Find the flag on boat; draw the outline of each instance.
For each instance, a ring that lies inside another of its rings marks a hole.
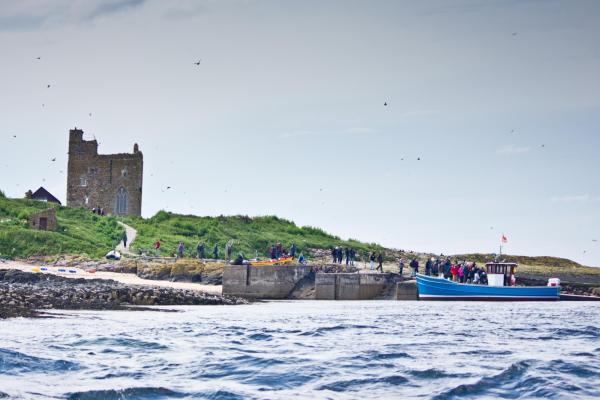
[[[503,243],[507,243],[507,237],[503,234],[502,233],[501,242]]]

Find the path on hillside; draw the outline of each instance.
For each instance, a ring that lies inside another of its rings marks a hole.
[[[134,285],[153,286],[178,289],[195,290],[212,294],[222,294],[222,285],[209,285],[187,282],[175,282],[159,280],[153,280],[143,279],[132,273],[123,273],[100,271],[94,273],[90,273],[80,268],[66,267],[57,267],[45,266],[48,270],[40,273],[45,273],[62,276],[67,278],[100,279],[110,279],[128,285]],[[17,269],[26,272],[34,272],[34,268],[39,269],[42,265],[31,264],[17,261],[6,261],[0,265],[0,269]],[[72,270],[76,273],[62,272],[58,271],[59,268],[67,271]]]
[[[127,239],[127,247],[124,246],[122,241],[120,241],[116,248],[117,250],[123,254],[132,254],[129,250],[129,249],[131,245],[134,241],[137,235],[137,230],[130,226],[120,221],[116,222],[123,227],[125,228]]]

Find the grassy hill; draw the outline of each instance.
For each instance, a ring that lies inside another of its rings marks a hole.
[[[205,242],[207,256],[211,254],[213,246],[217,244],[219,248],[219,255],[223,256],[225,244],[229,241],[233,241],[233,256],[242,251],[246,257],[251,258],[257,254],[261,257],[265,257],[269,246],[280,241],[287,250],[293,241],[298,253],[302,251],[307,255],[307,249],[328,249],[334,246],[352,247],[360,253],[365,254],[370,251],[385,251],[382,247],[376,244],[369,244],[353,240],[343,240],[336,236],[331,235],[318,228],[310,227],[298,227],[293,222],[273,216],[256,217],[238,216],[201,217],[189,215],[182,215],[161,211],[151,218],[147,219],[128,217],[123,220],[138,230],[138,236],[132,246],[133,250],[142,250],[148,253],[153,253],[153,244],[157,239],[161,239],[161,246],[162,254],[172,254],[176,252],[178,242],[183,241],[185,249],[185,254],[191,256],[196,255],[196,247],[199,242]]]
[[[85,210],[62,207],[49,203],[38,201],[22,199],[7,199],[0,191],[0,258],[6,258],[27,257],[37,255],[74,254],[83,254],[93,258],[101,257],[118,243],[122,235],[123,230],[113,217],[101,217]],[[30,229],[27,224],[27,217],[31,214],[50,207],[56,208],[57,216],[57,230],[53,232]]]
[[[299,227],[290,221],[272,216],[259,217],[235,216],[203,217],[177,214],[161,211],[151,218],[126,217],[121,220],[137,229],[138,235],[132,246],[133,250],[153,254],[153,244],[157,239],[161,239],[161,254],[167,256],[175,254],[179,240],[184,242],[186,256],[195,256],[197,243],[201,241],[205,243],[207,256],[211,254],[215,242],[219,247],[219,255],[223,258],[224,246],[229,241],[233,241],[233,256],[242,251],[248,259],[258,255],[265,258],[268,246],[280,241],[286,249],[294,241],[298,250],[314,260],[317,253],[329,261],[329,252],[320,250],[329,250],[332,246],[353,247],[357,252],[359,260],[372,251],[382,252],[389,262],[400,256],[407,258],[418,257],[422,264],[432,254],[421,253],[400,253],[391,249],[386,249],[376,244],[342,239],[313,227]],[[86,255],[91,258],[101,258],[119,242],[123,231],[115,217],[100,217],[86,210],[68,208],[31,200],[5,198],[0,190],[0,258],[21,258],[38,255]],[[600,277],[600,268],[586,267],[567,259],[552,257],[534,257],[503,255],[503,260],[519,262],[521,273],[562,276],[568,274]],[[27,218],[30,214],[49,207],[56,207],[58,227],[56,232],[37,231],[27,227]],[[492,260],[492,254],[466,254],[451,256],[453,260],[470,260],[482,263]]]

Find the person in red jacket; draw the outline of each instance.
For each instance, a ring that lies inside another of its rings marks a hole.
[[[154,244],[155,251],[158,253],[160,253],[160,245],[161,247],[160,239],[157,239],[155,243]]]
[[[458,266],[453,264],[451,267],[450,271],[452,276],[452,280],[455,282],[457,281],[458,271]]]

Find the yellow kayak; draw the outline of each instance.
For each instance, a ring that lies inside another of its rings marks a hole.
[[[281,264],[290,263],[294,261],[293,257],[280,257],[279,259],[275,259],[262,261],[254,261],[249,264],[252,266],[264,266]]]

